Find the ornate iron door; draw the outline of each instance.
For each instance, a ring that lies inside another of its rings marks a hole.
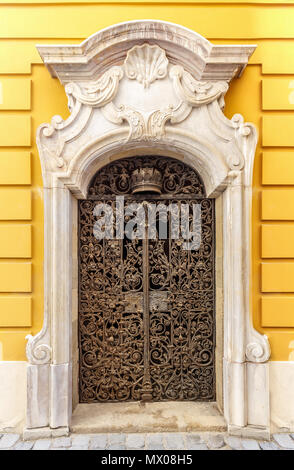
[[[79,336],[80,358],[80,402],[147,400],[159,401],[168,400],[192,400],[207,401],[215,399],[214,345],[215,341],[214,220],[214,200],[205,198],[204,186],[198,174],[189,167],[173,159],[151,156],[130,158],[117,161],[106,166],[96,174],[90,185],[88,199],[79,201]],[[184,249],[185,240],[182,233],[175,234],[173,222],[178,219],[183,203],[187,209],[190,221],[194,205],[198,204],[201,209],[201,227],[197,249]],[[139,202],[145,215],[141,235],[131,239],[125,235],[125,228],[130,219],[127,207]],[[110,236],[99,240],[95,234],[96,206],[102,203],[112,210],[103,211]],[[151,205],[155,211],[156,226],[152,228],[149,222]],[[160,213],[160,206],[169,206],[170,211]],[[120,215],[124,225],[116,223]],[[123,201],[116,196],[124,196]]]

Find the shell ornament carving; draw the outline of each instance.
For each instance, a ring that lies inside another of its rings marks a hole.
[[[156,79],[161,79],[165,78],[167,74],[168,60],[165,54],[165,51],[156,45],[143,44],[142,46],[136,46],[129,50],[124,64],[126,74],[129,79],[135,79],[144,85],[144,88],[148,88]]]

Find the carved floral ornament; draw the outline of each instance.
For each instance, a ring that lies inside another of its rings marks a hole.
[[[128,122],[129,128],[127,141],[138,140],[156,140],[162,138],[165,134],[165,123],[175,124],[180,123],[188,117],[192,110],[216,101],[223,107],[223,96],[229,87],[226,81],[198,81],[180,65],[170,65],[165,52],[160,46],[146,44],[135,46],[128,51],[123,66],[113,66],[96,80],[85,83],[70,82],[64,87],[68,98],[68,106],[72,115],[65,121],[59,116],[54,116],[50,124],[43,125],[40,129],[40,135],[49,138],[55,133],[71,126],[84,106],[88,107],[88,112],[83,115],[80,126],[76,131],[71,131],[69,136],[59,136],[57,144],[53,151],[46,145],[46,141],[41,142],[49,157],[55,158],[57,167],[62,168],[65,163],[61,155],[66,142],[79,135],[82,129],[86,126],[91,115],[91,109],[100,108],[103,115],[109,122],[118,125]],[[161,107],[150,112],[147,116],[127,103],[114,104],[114,100],[118,92],[120,81],[124,78],[131,80],[135,80],[142,85],[143,90],[150,88],[156,80],[168,79],[171,83],[177,103]]]

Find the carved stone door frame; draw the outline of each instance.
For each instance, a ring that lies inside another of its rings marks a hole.
[[[224,414],[230,433],[251,436],[257,435],[269,437],[269,399],[268,362],[270,351],[267,337],[258,333],[252,326],[250,297],[251,205],[252,175],[257,136],[255,127],[236,114],[230,121],[222,114],[223,98],[232,79],[240,76],[256,46],[215,46],[194,32],[180,26],[161,21],[143,20],[119,24],[96,33],[80,45],[68,46],[38,46],[39,53],[53,77],[57,77],[65,87],[69,102],[70,116],[65,122],[60,116],[53,117],[51,123],[41,125],[38,130],[37,141],[43,171],[45,224],[44,283],[44,322],[42,330],[36,336],[29,336],[27,345],[28,371],[27,421],[25,435],[35,432],[46,434],[66,432],[70,425],[72,409],[72,329],[73,313],[76,309],[76,252],[73,248],[77,231],[76,207],[77,199],[85,199],[90,179],[104,165],[115,159],[137,155],[164,155],[179,159],[195,169],[203,180],[208,197],[221,198],[219,203],[223,227],[223,303],[224,325],[223,350],[223,390]]]

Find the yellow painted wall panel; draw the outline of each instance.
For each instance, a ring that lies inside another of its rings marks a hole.
[[[249,64],[261,64],[263,74],[294,74],[294,56],[292,52],[293,51],[294,41],[293,39],[275,39],[263,40],[261,39],[253,41],[241,39],[237,43],[253,43],[257,44],[257,48],[249,60]],[[212,41],[218,44],[225,42],[222,40]],[[225,41],[226,43],[230,43],[233,41]]]
[[[31,80],[27,78],[17,77],[8,77],[10,78],[0,76],[0,110],[29,110],[31,106]]]
[[[32,288],[32,279],[31,281],[32,268],[31,263],[10,263],[0,262],[0,292],[31,292]]]
[[[286,296],[284,297],[279,297],[267,296],[262,298],[262,327],[294,327],[294,297],[290,297]]]
[[[42,60],[35,46],[35,41],[34,43],[28,42],[22,42],[13,40],[9,42],[6,41],[0,42],[0,73],[2,74],[31,73],[31,63],[42,63]]]
[[[31,225],[18,225],[14,224],[12,225],[0,225],[0,258],[31,258]]]
[[[0,184],[5,185],[24,185],[31,184],[31,156],[30,152],[22,152],[0,151]]]
[[[17,296],[19,297],[5,296],[0,296],[0,327],[30,327],[32,323],[32,304],[31,297]]]
[[[31,119],[29,115],[25,114],[12,114],[0,113],[0,146],[17,146],[31,146]]]
[[[294,258],[294,225],[262,225],[262,258]]]
[[[294,114],[286,114],[274,115],[271,114],[263,116],[262,121],[262,141],[264,146],[278,146],[283,147],[294,146]]]
[[[83,3],[83,0],[0,0],[0,4],[52,4]],[[294,4],[294,0],[246,0],[246,4],[284,4],[282,5],[290,4],[288,5]],[[103,3],[108,4],[119,4],[129,4],[138,3],[138,0],[103,0]],[[215,3],[215,0],[185,0],[185,4],[208,4]],[[154,4],[158,3],[165,4],[174,4],[179,3],[179,0],[148,0],[148,4]],[[228,4],[232,3],[237,4],[245,4],[244,0],[222,0],[222,4]],[[97,0],[87,0],[87,3],[97,3]]]
[[[270,359],[273,361],[294,361],[294,329],[289,329],[288,331],[274,330],[267,330],[267,334],[271,347],[271,355]]]
[[[264,78],[262,81],[262,108],[265,110],[294,110],[294,78],[282,77],[277,78]]]
[[[171,8],[167,5],[160,4],[146,5],[144,1],[130,6],[117,3],[114,8],[106,4],[88,5],[60,5],[53,9],[51,5],[31,6],[20,5],[16,8],[12,6],[3,6],[0,21],[0,38],[85,38],[99,30],[116,23],[143,18],[161,19],[183,25],[198,32],[202,35],[209,38],[229,38],[233,39],[240,38],[254,39],[259,38],[293,38],[294,8],[285,8],[285,5],[262,7],[258,6],[238,5],[239,6],[218,4],[208,5],[184,5],[180,2]]]
[[[261,263],[261,270],[262,292],[294,292],[294,263],[288,262],[280,262],[275,263]]]
[[[31,219],[31,191],[28,189],[1,188],[0,188],[0,220],[27,220]]]
[[[262,72],[265,74],[294,74],[294,54],[292,53],[293,49],[293,42],[289,43],[285,43],[285,41],[281,41],[280,43],[270,44],[262,44],[260,47],[262,53],[260,62],[262,65]],[[257,55],[259,51],[258,52],[258,48],[254,55]]]
[[[262,220],[294,220],[294,189],[268,189],[262,191]]]
[[[265,185],[294,185],[294,152],[271,151],[263,152],[262,161],[262,183]]]
[[[26,341],[25,337],[32,332],[30,330],[22,331],[2,331],[0,328],[0,360],[7,361],[27,361],[25,350],[27,341]]]

